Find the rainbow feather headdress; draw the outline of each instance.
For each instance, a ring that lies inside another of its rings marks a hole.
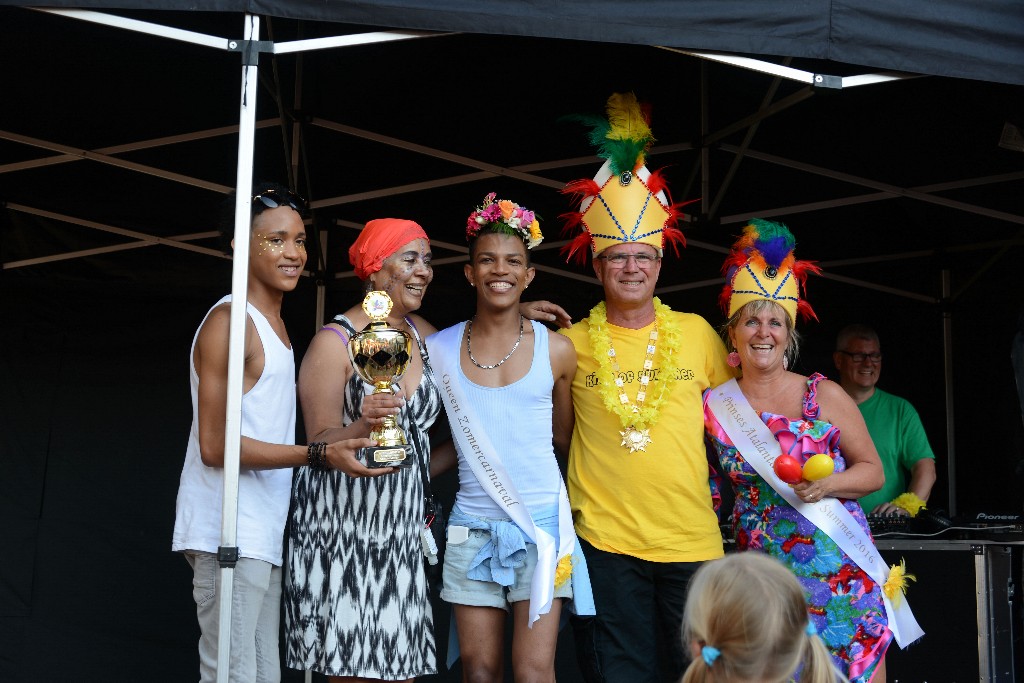
[[[804,319],[817,317],[809,303],[800,297],[801,290],[806,294],[806,278],[809,273],[820,274],[820,268],[812,261],[797,261],[794,256],[795,238],[785,225],[761,219],[752,219],[734,245],[733,250],[722,267],[727,282],[718,300],[729,319],[748,302],[762,299],[772,301],[783,307],[795,324],[798,312]]]
[[[659,171],[651,172],[645,165],[647,151],[654,140],[649,124],[649,114],[638,102],[634,94],[612,94],[606,105],[607,119],[596,116],[574,116],[569,118],[583,123],[591,128],[589,139],[598,150],[598,156],[606,160],[594,178],[570,182],[562,191],[579,203],[579,210],[561,215],[565,223],[563,234],[576,236],[563,249],[569,260],[586,261],[585,247],[589,245],[593,257],[614,244],[631,243],[645,243],[654,246],[662,256],[665,244],[672,244],[678,256],[678,245],[685,245],[684,235],[676,226],[683,205],[672,204],[668,198],[666,182]]]

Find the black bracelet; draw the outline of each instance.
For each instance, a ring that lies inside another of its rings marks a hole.
[[[307,458],[308,464],[311,468],[316,469],[323,470],[327,469],[326,448],[328,443],[324,442],[315,442],[309,444],[307,448]]]

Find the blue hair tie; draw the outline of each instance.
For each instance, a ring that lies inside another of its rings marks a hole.
[[[701,651],[702,657],[707,666],[712,666],[721,653],[717,648],[709,645],[703,646]]]
[[[814,636],[818,633],[814,623],[809,621],[805,629],[806,634],[810,637]]]

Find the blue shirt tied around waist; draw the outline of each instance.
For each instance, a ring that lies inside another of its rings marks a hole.
[[[464,526],[470,529],[490,531],[490,537],[471,562],[467,577],[474,580],[494,582],[506,587],[514,584],[514,571],[526,562],[526,544],[532,542],[523,530],[509,519],[501,520],[486,519],[466,514],[456,504],[453,508],[448,525]],[[596,614],[586,561],[577,542],[572,553],[572,580],[573,598],[565,605],[572,613],[583,616]],[[558,506],[551,506],[531,515],[536,526],[557,538],[558,532]]]
[[[514,584],[514,570],[525,563],[527,543],[532,542],[522,529],[509,519],[501,520],[486,519],[465,514],[456,504],[452,510],[448,525],[463,526],[470,529],[490,531],[490,537],[471,562],[467,577],[474,580],[492,581],[506,587]],[[561,617],[560,629],[566,624],[568,613],[584,616],[593,616],[596,611],[588,569],[577,539],[571,558],[573,599],[567,601]],[[537,527],[558,537],[558,506],[549,506],[532,518]],[[449,669],[459,659],[460,651],[455,618],[450,621],[448,656],[446,662]]]

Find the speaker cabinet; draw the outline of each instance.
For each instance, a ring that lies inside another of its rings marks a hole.
[[[893,642],[887,657],[887,680],[893,683],[949,682],[954,683],[975,682],[1012,683],[1019,656],[1021,632],[1020,597],[1017,585],[1021,580],[1020,557],[1022,547],[1019,541],[1005,543],[967,540],[876,540],[876,546],[890,565],[905,559],[908,572],[917,576],[916,582],[910,582],[907,597],[926,636],[902,650]]]

